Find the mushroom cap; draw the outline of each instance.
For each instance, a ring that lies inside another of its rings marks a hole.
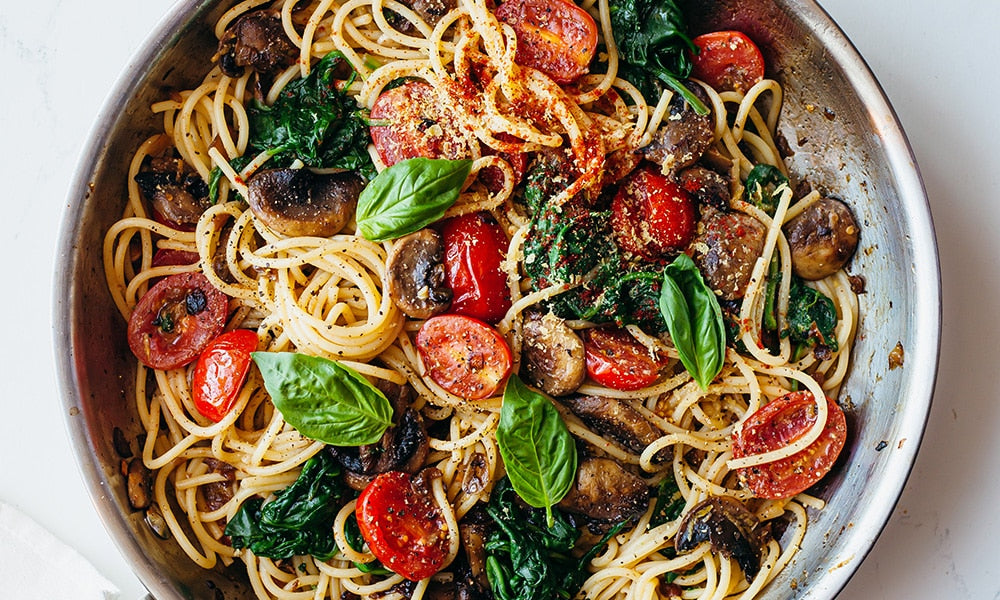
[[[452,298],[452,290],[445,284],[444,247],[440,235],[431,229],[425,228],[396,240],[389,252],[386,260],[387,286],[391,298],[399,309],[412,318],[417,319],[427,319],[448,309]]]
[[[363,187],[361,178],[350,172],[320,175],[306,169],[279,168],[260,171],[251,178],[248,185],[248,202],[255,215],[275,232],[288,236],[306,236],[329,237],[339,232],[347,223],[355,211],[358,198]]]
[[[859,238],[859,228],[848,206],[842,201],[829,197],[824,197],[811,205],[784,226],[792,257],[792,266],[796,275],[807,280],[817,280],[828,276],[843,268],[853,255],[857,247]]]

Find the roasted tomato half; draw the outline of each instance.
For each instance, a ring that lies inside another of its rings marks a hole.
[[[222,334],[213,340],[200,355],[193,374],[192,395],[196,410],[203,415],[214,422],[219,422],[230,412],[250,371],[252,360],[251,353],[257,349],[258,337],[255,331],[244,329],[237,329]]]
[[[692,76],[705,82],[717,90],[723,91],[730,90],[745,93],[754,85],[763,79],[765,66],[761,50],[744,34],[737,31],[718,31],[698,36],[691,41],[700,49],[692,58],[693,67]]]
[[[570,0],[506,0],[495,11],[497,18],[513,27],[518,40],[515,62],[540,70],[561,85],[570,83],[587,73],[597,48],[598,28],[592,16]]]
[[[622,329],[609,327],[601,327],[585,331],[583,335],[587,375],[596,382],[607,387],[620,390],[636,390],[653,384],[658,378],[664,363],[660,357],[651,354],[649,350],[626,331]]]
[[[376,100],[370,112],[370,133],[377,152],[387,167],[403,160],[417,157],[458,159],[468,157],[470,153],[456,122],[448,116],[431,85],[422,81],[412,81],[383,92]]]
[[[223,329],[227,318],[229,297],[214,287],[200,271],[167,276],[150,288],[137,304],[130,317],[128,327],[128,339],[131,350],[142,363],[152,368],[166,370],[179,368],[192,362]]]
[[[447,219],[439,225],[444,249],[445,282],[453,293],[450,312],[473,317],[491,324],[498,323],[512,306],[506,271],[502,270],[501,265],[506,256],[509,241],[498,222],[489,213],[479,212]]]
[[[495,395],[501,389],[512,369],[511,353],[504,338],[494,329],[482,321],[462,315],[446,314],[433,317],[424,323],[416,337],[416,345],[429,377],[447,391],[457,396],[472,400],[484,399]]]
[[[846,420],[843,411],[833,400],[826,398],[829,415],[825,427],[817,440],[802,450],[788,457],[761,465],[738,469],[739,477],[757,497],[778,499],[791,497],[809,488],[829,472],[844,446],[846,438]],[[733,458],[741,458],[775,450],[788,445],[805,435],[817,420],[817,407],[810,392],[801,391],[790,393],[775,399],[758,410],[748,418],[733,438]]]
[[[371,551],[386,567],[410,580],[417,581],[427,578],[441,570],[449,553],[450,541],[445,520],[433,497],[430,479],[442,476],[437,469],[428,469],[414,476],[398,471],[392,471],[378,475],[363,491],[358,499],[355,512],[360,531]]]
[[[663,258],[684,249],[694,237],[696,230],[696,218],[694,201],[680,186],[652,168],[647,167],[633,172],[622,184],[612,202],[612,223],[617,244],[622,250],[650,260]]]

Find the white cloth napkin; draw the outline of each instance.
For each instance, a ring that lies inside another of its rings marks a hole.
[[[0,500],[0,597],[6,600],[117,600],[120,595],[117,587],[100,574],[85,558],[17,509]]]

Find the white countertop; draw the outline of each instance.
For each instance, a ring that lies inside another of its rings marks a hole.
[[[840,597],[918,600],[1000,599],[1000,403],[995,352],[1000,351],[1000,211],[1000,171],[995,162],[1000,119],[997,115],[1000,5],[996,0],[824,0],[823,5],[854,42],[883,85],[911,141],[927,187],[939,241],[944,291],[944,330],[939,377],[933,409],[919,457],[896,511],[872,552]],[[145,592],[102,527],[74,464],[55,381],[50,300],[55,247],[65,199],[77,158],[104,98],[134,51],[171,5],[171,0],[0,1],[0,196],[10,230],[0,237],[0,255],[9,257],[0,305],[6,321],[0,355],[3,411],[0,415],[0,499],[18,507],[83,554],[122,589],[122,599],[140,598]]]

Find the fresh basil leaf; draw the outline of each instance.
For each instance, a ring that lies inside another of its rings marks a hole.
[[[725,330],[720,306],[714,293],[705,283],[694,261],[685,254],[680,254],[665,270],[660,299],[660,309],[675,347],[679,353],[682,364],[704,390],[721,370],[725,353]]]
[[[328,452],[322,451],[306,462],[298,478],[288,487],[276,493],[274,499],[266,503],[260,498],[253,498],[244,502],[225,528],[225,534],[230,537],[234,548],[248,547],[255,555],[275,559],[285,559],[298,555],[312,555],[324,561],[333,556],[337,549],[332,529],[337,514],[351,492],[342,482],[339,466]]]
[[[372,241],[381,241],[398,238],[416,231],[441,218],[447,209],[453,205],[458,198],[461,188],[471,171],[472,160],[431,159],[418,157],[399,162],[382,171],[366,186],[359,197],[356,218],[360,231],[365,238]]]
[[[577,454],[574,440],[559,413],[547,397],[529,389],[516,375],[511,375],[505,386],[500,421],[496,432],[497,442],[512,485],[519,496],[531,506],[545,509],[548,523],[553,524],[552,507],[568,493],[575,479],[577,467]]]
[[[392,423],[392,408],[385,396],[357,372],[332,360],[296,353],[253,352],[252,357],[263,375],[265,386],[274,403],[286,421],[307,437],[335,446],[358,446],[377,442]]]
[[[776,167],[766,164],[757,164],[749,173],[745,185],[748,201],[764,211],[770,216],[774,216],[780,199],[780,190],[788,185],[788,178]]]

